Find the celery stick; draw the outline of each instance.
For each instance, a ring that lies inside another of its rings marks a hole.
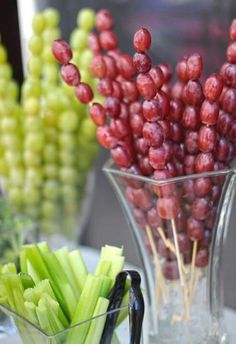
[[[111,344],[121,344],[121,343],[116,333],[114,332],[112,339]]]
[[[28,320],[35,324],[37,326],[39,326],[39,323],[36,312],[36,305],[32,302],[25,301],[24,303],[26,310],[27,308],[28,316],[29,314]]]
[[[104,281],[103,282],[100,295],[105,298],[108,297],[111,289],[112,283],[113,282],[111,278],[107,276],[103,276]]]
[[[101,316],[91,321],[90,327],[84,344],[99,344],[103,331],[106,319],[106,316]],[[96,307],[93,314],[93,318],[103,314],[107,311],[109,303],[109,300],[105,298],[101,297],[100,297],[97,302]]]
[[[68,254],[69,256],[68,248],[64,247],[60,249],[59,249],[54,252],[55,255],[62,267],[64,271],[67,276],[68,281],[69,281],[74,293],[77,298],[79,298],[80,294],[80,290],[77,285],[77,282],[75,277],[71,266],[69,262],[69,259]]]
[[[77,302],[77,298],[74,294],[66,275],[63,270],[59,262],[53,253],[49,252],[44,254],[43,258],[49,272],[52,288],[66,316],[70,319],[73,317]]]
[[[116,327],[120,325],[128,315],[128,309],[129,301],[130,291],[127,291],[124,295],[122,299],[121,306],[120,304],[120,308],[127,307],[127,308],[121,311],[120,312],[118,318],[117,317]]]
[[[82,257],[78,249],[73,251],[69,252],[68,256],[70,265],[77,283],[77,286],[80,292],[81,293],[88,274],[88,272],[86,266]]]
[[[80,323],[86,320],[91,318],[94,312],[98,298],[100,297],[101,290],[103,282],[103,278],[95,275],[89,274],[87,278],[77,306],[76,311],[72,320],[71,324],[72,326]],[[71,331],[68,336],[68,343],[72,343],[83,344],[90,326],[89,322],[88,322]]]
[[[4,264],[2,267],[2,274],[10,273],[14,273],[16,274],[17,272],[16,267],[14,263],[7,263],[9,264]]]
[[[51,324],[49,322],[48,315],[48,311],[46,307],[42,305],[36,307],[36,312],[39,323],[42,330],[44,332],[49,335],[52,334],[53,334],[53,329],[51,328]]]
[[[112,281],[115,281],[117,274],[123,270],[125,261],[125,257],[121,256],[114,256],[112,257],[111,258],[111,266],[109,271],[108,276],[114,280]]]
[[[60,307],[58,303],[48,296],[48,297],[45,296],[41,298],[39,302],[39,307],[44,307],[47,309],[49,322],[50,323],[50,327],[52,331],[53,332],[49,334],[55,334],[59,332],[64,330],[64,327],[60,320],[58,316],[59,309]]]
[[[123,254],[123,247],[120,248],[118,247],[107,245],[106,245],[102,247],[101,252],[101,258],[111,258],[113,256],[122,256]]]
[[[20,271],[19,276],[20,278],[24,289],[32,288],[36,285],[35,284],[32,278],[29,274],[21,272]]]
[[[37,243],[37,247],[40,251],[42,255],[43,254],[49,252],[49,248],[47,243],[45,242],[39,242],[41,243]]]
[[[100,258],[100,259],[97,266],[95,271],[95,275],[108,275],[111,265],[111,264],[110,260],[102,258]]]

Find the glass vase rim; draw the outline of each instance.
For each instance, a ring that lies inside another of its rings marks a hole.
[[[230,174],[234,174],[236,173],[236,169],[232,167],[224,170],[210,171],[205,172],[201,173],[197,173],[186,175],[179,176],[166,179],[159,179],[159,180],[145,176],[141,175],[136,175],[129,172],[123,171],[119,169],[111,159],[108,159],[103,166],[102,170],[107,174],[111,174],[120,176],[121,177],[133,178],[142,182],[150,183],[158,185],[162,184],[184,182],[185,180],[202,178],[220,176],[225,176]]]
[[[128,309],[129,305],[123,306],[118,307],[120,308],[113,309],[104,313],[98,315],[82,321],[76,324],[65,329],[54,334],[50,334],[50,335],[45,332],[39,327],[25,317],[21,315],[17,312],[4,305],[0,303],[0,309],[1,311],[1,307],[7,314],[7,316],[14,317],[12,318],[16,317],[29,325],[39,332],[42,335],[48,338],[48,339],[52,339],[56,337],[58,337],[65,334],[70,331],[80,326],[82,326],[92,321],[96,321],[96,320],[114,313],[124,311]]]

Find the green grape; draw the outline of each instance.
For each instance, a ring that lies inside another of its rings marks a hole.
[[[61,131],[70,132],[74,131],[77,129],[79,122],[79,117],[76,112],[75,112],[72,110],[67,110],[60,114],[58,120],[58,126]]]
[[[61,190],[62,196],[65,200],[72,201],[70,200],[75,201],[77,199],[78,193],[77,189],[73,186],[69,184],[63,184]]]
[[[40,203],[41,199],[41,193],[40,188],[35,187],[30,185],[26,185],[23,190],[23,196],[24,202],[25,204],[30,206],[34,205],[38,205]],[[29,209],[33,209],[35,207],[32,207],[27,209],[27,213],[32,215],[35,212],[29,212]]]
[[[72,167],[66,166],[62,167],[61,166],[59,173],[60,180],[64,183],[69,184],[76,185],[78,181],[78,173],[77,169]]]
[[[29,72],[32,76],[37,78],[40,77],[42,70],[42,59],[40,57],[36,56],[31,56],[31,57],[28,62],[28,70]]]
[[[59,23],[60,19],[59,13],[56,9],[52,8],[46,8],[48,9],[44,10],[44,17],[46,21],[46,26],[52,28],[56,27]]]
[[[73,63],[80,69],[80,55],[81,53],[77,51],[73,51],[73,57],[71,61]]]
[[[21,143],[18,137],[12,134],[4,134],[2,137],[2,141],[6,149],[14,150],[18,151],[21,146]]]
[[[61,106],[59,97],[58,96],[58,92],[49,92],[46,96],[45,102],[45,106],[46,108],[51,110],[57,113],[58,112],[62,111],[61,110],[60,106]]]
[[[51,47],[52,46],[48,45],[44,47],[42,55],[43,60],[45,63],[49,63],[50,64],[55,63],[55,59],[52,53]]]
[[[12,78],[12,70],[11,66],[8,63],[4,63],[6,64],[0,65],[0,79],[9,80]]]
[[[78,152],[77,156],[76,154],[77,160],[77,167],[82,170],[87,170],[91,168],[93,163],[93,157],[91,158],[92,157],[88,155],[83,151],[79,152]]]
[[[43,120],[46,127],[55,127],[55,126],[57,122],[57,113],[53,111],[49,110],[48,110],[43,113]]]
[[[84,70],[89,70],[92,58],[93,58],[93,54],[91,50],[87,49],[83,51],[80,55],[79,68],[80,66],[81,70],[86,69]]]
[[[10,183],[11,183],[16,186],[22,186],[24,182],[25,178],[24,173],[24,169],[21,167],[14,167],[10,169],[9,173],[9,177]]]
[[[23,201],[23,197],[22,190],[20,187],[15,186],[11,186],[8,192],[9,199],[12,205],[18,206],[22,205]]]
[[[1,122],[1,130],[4,132],[8,132],[12,133],[16,131],[17,127],[17,120],[13,117],[4,117],[3,119],[2,117],[0,124]]]
[[[6,81],[1,79],[0,80],[0,98],[5,98],[6,96]]]
[[[36,56],[41,54],[43,49],[44,43],[42,37],[38,35],[35,35],[30,38],[28,46],[31,53]]]
[[[5,47],[1,45],[0,46],[0,64],[3,64],[7,62],[7,51]]]
[[[35,132],[42,131],[42,119],[40,117],[34,116],[25,116],[23,125],[26,132]]]
[[[55,83],[57,82],[59,78],[59,74],[58,67],[56,64],[45,64],[43,68],[43,76],[44,80],[45,80],[49,83]]]
[[[43,197],[47,199],[48,200],[54,201],[58,199],[59,195],[59,183],[55,180],[46,180],[43,186]]]
[[[44,132],[45,140],[52,143],[56,143],[58,142],[58,138],[57,129],[52,127],[48,128],[46,128],[48,127],[44,128]]]
[[[64,149],[61,149],[59,153],[59,159],[61,164],[64,165],[68,166],[69,165],[75,165],[76,163],[76,155],[74,154],[75,153]]]
[[[60,133],[58,138],[59,140],[59,145],[64,149],[70,150],[74,150],[77,146],[76,141],[76,136],[74,134],[62,132],[63,133]]]
[[[11,98],[16,101],[18,99],[19,93],[19,88],[16,82],[12,80],[8,83],[7,88],[7,95]],[[1,94],[1,90],[0,92]]]
[[[56,217],[58,213],[58,209],[57,205],[53,202],[48,200],[44,200],[42,203],[41,208],[41,213],[43,217],[47,219],[51,219]]]
[[[24,100],[23,106],[24,110],[27,115],[35,116],[39,114],[40,108],[40,100],[38,98],[34,97],[29,97]]]
[[[10,168],[13,167],[21,165],[22,159],[20,152],[13,150],[9,150],[9,149],[5,151],[5,156],[4,154],[5,160]]]
[[[41,160],[40,156],[30,149],[24,149],[23,154],[23,160],[26,167],[37,167],[41,165]]]
[[[25,149],[31,150],[37,153],[42,151],[42,150],[44,146],[44,135],[41,133],[35,132],[33,133],[27,133],[25,137],[24,146],[25,144]]]
[[[39,12],[35,14],[32,22],[32,26],[33,30],[36,35],[40,35],[43,31],[45,28],[46,22],[44,16],[45,15],[41,12]]]
[[[87,139],[85,140],[90,140],[96,138],[96,126],[90,118],[89,116],[82,121],[80,128],[80,132],[79,135],[83,136]]]
[[[47,28],[43,31],[42,36],[43,40],[47,45],[51,45],[53,41],[60,38],[61,37],[61,33],[59,28]],[[55,58],[54,61],[56,62]]]
[[[84,9],[80,10],[77,16],[77,25],[82,28],[82,29],[86,31],[90,31],[94,28],[95,24],[95,13],[92,9],[88,8],[82,8]]]
[[[82,136],[83,137],[79,137],[78,142],[78,151],[81,152],[86,152],[86,155],[92,156],[93,157],[97,155],[100,149],[100,147],[96,140],[92,141],[86,141],[86,139]]]
[[[57,161],[58,157],[58,147],[56,145],[52,144],[48,143],[50,144],[45,145],[43,153],[43,158],[46,163],[52,163]]]
[[[91,75],[89,71],[85,69],[84,69],[80,71],[81,73],[81,81],[85,83],[91,84],[92,78],[91,80]]]
[[[87,48],[87,42],[88,34],[84,31],[82,29],[78,29],[78,28],[74,30],[73,31],[70,38],[70,44],[73,50],[77,50],[81,52],[82,51],[86,48]]]
[[[30,77],[24,81],[22,88],[22,94],[24,99],[31,97],[36,98],[40,97],[41,93],[41,87],[40,80]]]
[[[8,164],[3,160],[5,159],[0,159],[0,175],[3,176],[8,176],[9,170]]]
[[[31,167],[26,170],[25,179],[26,186],[30,186],[38,187],[42,186],[43,176],[42,170],[39,168],[33,167]]]
[[[57,164],[46,164],[43,166],[44,172],[44,177],[50,179],[57,179],[58,177],[59,169]]]

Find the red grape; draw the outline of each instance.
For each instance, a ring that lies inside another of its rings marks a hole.
[[[165,168],[166,164],[165,157],[166,159],[166,153],[163,147],[156,148],[150,147],[148,155],[150,164],[153,168],[158,170],[162,170]]]
[[[80,82],[80,73],[78,69],[75,64],[69,63],[68,64],[64,64],[61,68],[61,75],[63,79],[68,85],[73,86],[78,86]]]
[[[186,72],[189,80],[195,80],[199,79],[202,73],[203,67],[203,63],[201,55],[197,54],[194,54],[189,57],[188,58],[186,64],[187,64],[187,68]]]
[[[202,126],[199,131],[198,138],[198,142],[199,148],[202,152],[206,153],[212,151],[214,148],[216,143],[217,137],[216,129],[213,127]]]
[[[119,72],[121,76],[128,80],[134,76],[135,74],[135,67],[134,67],[132,58],[128,55],[122,54],[117,61],[117,67]]]
[[[145,28],[142,28],[136,32],[133,39],[133,44],[136,51],[140,52],[144,52],[150,48],[151,44],[151,35],[149,31]]]
[[[101,9],[101,10],[97,12],[96,17],[96,28],[101,32],[105,30],[111,30],[113,26],[113,19],[110,11],[106,9]]]
[[[176,72],[178,79],[184,82],[185,83],[189,80],[187,72],[187,58],[185,58],[181,60],[177,63],[176,68]]]
[[[221,94],[223,87],[223,81],[219,74],[213,73],[215,74],[211,74],[207,79],[204,85],[204,91],[203,89],[204,95],[209,101],[213,102],[218,100]]]
[[[113,84],[111,80],[107,78],[104,78],[99,80],[97,88],[98,88],[98,92],[103,96],[111,96],[113,92]]]
[[[178,233],[177,237],[180,251],[182,253],[186,253],[190,251],[191,247],[191,243],[188,237],[185,233]]]
[[[91,51],[95,54],[99,54],[101,51],[101,47],[98,35],[99,34],[91,32],[88,37],[88,46]]]
[[[94,56],[91,62],[90,66],[91,74],[97,78],[104,78],[106,74],[106,64],[104,59],[103,56],[99,55],[95,55],[97,56]]]
[[[146,139],[142,137],[138,138],[134,141],[134,143],[135,149],[137,153],[143,155],[147,155],[148,153],[149,147],[148,143]]]
[[[112,87],[113,89],[112,96],[118,98],[116,99],[122,100],[124,96],[122,88],[120,82],[116,81],[117,80],[112,80]]]
[[[179,279],[179,273],[177,261],[165,261],[163,265],[162,270],[164,277],[168,280],[175,280]]]
[[[116,35],[113,31],[109,30],[104,30],[106,31],[102,31],[99,36],[100,44],[103,50],[112,50],[116,49],[117,45],[117,39]]]
[[[69,45],[66,41],[59,39],[58,40],[54,40],[52,44],[52,52],[57,61],[62,64],[68,64],[69,62],[72,58],[72,51]]]
[[[90,115],[92,119],[97,126],[104,126],[106,121],[106,116],[104,107],[101,104],[97,103],[93,103],[89,110]]]
[[[142,173],[144,176],[148,176],[152,175],[153,171],[153,168],[149,162],[149,158],[147,156],[143,157],[144,156],[138,156],[138,160],[140,169]]]
[[[214,155],[216,159],[217,160],[225,162],[227,161],[229,154],[230,147],[229,144],[228,140],[223,137],[217,142],[217,144],[215,148]]]
[[[232,116],[222,110],[220,110],[218,119],[217,124],[217,130],[220,134],[225,135],[228,133],[232,125]]]
[[[150,75],[147,73],[145,74],[139,74],[136,80],[136,85],[139,92],[145,99],[149,100],[153,98],[155,96],[156,92],[156,87],[154,82]]]
[[[236,89],[232,88],[229,88],[224,94],[223,96],[222,103],[223,110],[227,112],[232,112],[232,113],[236,111]]]
[[[186,107],[184,110],[182,118],[182,122],[183,126],[187,129],[194,130],[198,129],[200,124],[200,120],[199,111],[194,107],[190,106],[186,106]]]
[[[94,97],[93,92],[91,88],[88,84],[82,83],[80,83],[76,88],[76,96],[82,103],[87,104],[92,101],[93,97]]]
[[[106,54],[103,58],[105,62],[106,68],[106,78],[114,80],[116,77],[118,73],[118,71],[116,65],[115,59],[111,56],[107,55]]]
[[[121,85],[122,85],[122,88],[125,100],[130,103],[136,101],[139,97],[139,95],[135,82],[126,80],[124,80]]]
[[[201,198],[196,198],[193,203],[192,206],[192,216],[197,220],[205,220],[208,216],[211,210],[211,206],[208,199],[203,197]]]
[[[173,219],[177,216],[177,215],[179,207],[178,199],[176,197],[172,196],[172,197],[159,198],[157,201],[157,209],[159,216],[163,219],[168,219],[166,220]]]
[[[116,138],[121,139],[129,135],[129,129],[126,121],[122,119],[119,118],[117,119],[112,118],[110,122],[110,128],[112,132]]]
[[[208,265],[209,257],[209,252],[207,248],[204,248],[200,249],[197,253],[196,257],[196,261],[195,265],[198,267],[203,268],[207,266]]]
[[[159,64],[159,68],[160,68],[164,76],[164,82],[167,83],[171,80],[172,76],[172,70],[170,65],[169,64],[161,63],[163,64]]]
[[[150,70],[152,65],[152,61],[150,57],[150,56],[145,53],[138,53],[138,52],[134,54],[133,58],[133,62],[137,72],[140,73],[146,73]]]
[[[115,163],[119,166],[127,168],[131,165],[132,161],[133,161],[131,153],[127,148],[119,146],[116,147],[111,149],[111,156]]]
[[[212,186],[210,178],[202,177],[197,179],[194,182],[194,192],[198,197],[202,197],[205,196],[211,192]]]
[[[157,91],[157,92],[155,96],[155,99],[159,102],[163,118],[165,116],[168,116],[170,109],[170,99],[168,95],[164,92],[161,90]]]
[[[117,144],[117,140],[113,135],[109,127],[105,126],[99,126],[97,130],[97,139],[100,144],[104,147],[108,149],[114,148]]]
[[[202,240],[204,236],[204,229],[203,222],[196,219],[192,217],[191,217],[187,219],[187,233],[188,237],[192,240]]]
[[[164,140],[163,130],[159,124],[152,122],[146,122],[143,127],[143,136],[147,141],[150,146],[155,147],[160,147],[162,144]]]
[[[217,122],[219,114],[219,105],[217,102],[211,103],[210,101],[206,100],[203,101],[200,111],[200,118],[203,124],[208,125],[215,125]]]
[[[188,174],[193,174],[195,170],[195,157],[196,156],[192,155],[189,154],[185,156],[184,161],[184,170],[185,174],[190,175]]]
[[[117,98],[113,97],[107,97],[105,101],[105,107],[107,115],[113,118],[117,118],[119,116],[121,108],[120,103],[120,102]]]
[[[135,113],[131,115],[129,119],[130,123],[130,126],[132,130],[135,135],[142,136],[144,123],[144,120],[142,115],[137,113],[137,114]]]
[[[234,64],[236,63],[236,42],[234,42],[230,44],[227,49],[227,61]]]
[[[170,107],[169,116],[171,120],[175,122],[179,122],[181,120],[183,111],[183,105],[181,101],[177,99],[170,101]]]
[[[236,41],[236,19],[233,19],[233,20],[230,27],[230,38],[235,41]]]
[[[186,133],[185,140],[185,145],[187,152],[191,154],[195,154],[197,153],[199,149],[198,144],[198,132],[196,131],[189,131]]]
[[[195,170],[197,173],[201,173],[210,171],[213,169],[214,165],[214,159],[212,154],[210,153],[200,153],[196,156],[195,163]]]
[[[184,139],[184,130],[180,123],[172,123],[172,127],[171,125],[172,130],[171,135],[171,139],[175,142],[179,143],[183,141]]]
[[[154,66],[150,69],[149,73],[153,80],[157,89],[159,89],[163,86],[165,79],[162,71],[160,67],[156,66]]]
[[[200,102],[201,104],[203,98],[203,94],[201,85],[199,81],[189,80],[187,84],[185,86],[183,90],[183,93],[182,98],[185,103],[190,105],[195,106],[200,105]]]
[[[142,105],[143,112],[143,116],[144,116],[146,120],[152,122],[161,119],[162,115],[159,102],[157,100],[153,99],[151,100],[145,100]]]

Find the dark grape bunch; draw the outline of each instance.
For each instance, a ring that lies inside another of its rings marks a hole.
[[[104,105],[93,101],[93,94],[91,88],[80,80],[79,70],[71,63],[72,53],[68,43],[60,40],[54,42],[53,51],[55,58],[62,64],[61,76],[68,85],[75,87],[76,95],[81,102],[90,105],[89,113],[97,128],[97,139],[102,146],[109,150],[114,163],[125,171],[133,174],[146,176],[158,180],[167,180],[167,183],[159,186],[147,187],[137,180],[126,179],[126,196],[132,207],[134,216],[142,228],[151,228],[158,254],[164,258],[163,273],[167,279],[181,278],[179,269],[178,253],[172,248],[177,245],[184,264],[190,264],[194,250],[196,250],[195,265],[202,268],[207,266],[212,231],[223,180],[219,177],[212,178],[202,177],[187,180],[179,186],[173,183],[168,183],[168,178],[199,173],[227,169],[235,156],[236,132],[236,18],[232,23],[230,29],[230,37],[232,41],[227,48],[226,61],[217,73],[210,75],[202,84],[203,62],[202,57],[197,53],[183,58],[176,65],[177,82],[171,83],[173,73],[169,65],[164,63],[155,66],[148,52],[152,39],[150,32],[145,28],[140,29],[134,34],[133,44],[135,51],[133,58],[119,50],[117,37],[113,30],[113,19],[111,13],[105,9],[99,11],[96,16],[96,32],[91,33],[88,40],[88,45],[94,55],[91,65],[91,74],[98,80],[97,89],[104,98]],[[173,223],[176,228],[176,239],[173,233]],[[162,229],[158,233],[157,228]]]

